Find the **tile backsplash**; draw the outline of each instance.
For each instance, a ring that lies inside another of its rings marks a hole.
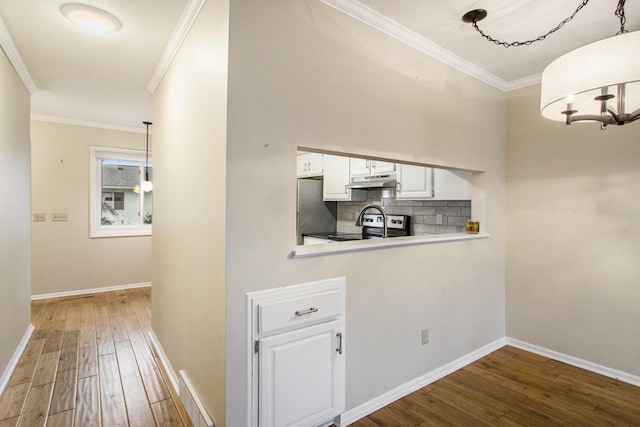
[[[465,232],[466,223],[471,217],[471,200],[453,201],[406,200],[397,200],[390,198],[382,198],[382,190],[369,190],[367,202],[337,202],[337,233],[357,233],[361,232],[361,227],[354,226],[357,216],[363,207],[367,204],[373,203],[382,206],[387,214],[407,215],[411,216],[411,235],[417,235],[451,233]],[[438,215],[442,215],[442,224],[436,224]]]

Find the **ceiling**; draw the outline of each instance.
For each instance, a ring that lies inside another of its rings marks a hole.
[[[169,47],[175,46],[184,17],[199,7],[205,0],[139,0],[131,1],[85,0],[81,2],[109,11],[122,21],[121,31],[103,36],[90,35],[75,27],[62,16],[59,9],[67,0],[1,0],[0,16],[23,64],[32,81],[32,112],[36,118],[72,123],[101,125],[109,127],[143,130],[142,120],[152,120],[152,95],[148,88],[153,86]],[[419,49],[503,90],[508,90],[538,82],[540,73],[553,59],[579,46],[614,35],[619,29],[619,20],[614,14],[617,0],[592,0],[563,28],[543,41],[528,46],[505,48],[486,41],[468,24],[462,22],[461,17],[467,11],[478,8],[488,10],[488,17],[478,24],[491,37],[506,41],[523,41],[537,38],[571,15],[580,4],[581,0],[460,0],[452,1],[428,0],[318,0]],[[632,31],[640,29],[640,2],[627,2],[625,9],[627,20],[626,29]],[[0,37],[3,47],[7,52],[7,40]]]

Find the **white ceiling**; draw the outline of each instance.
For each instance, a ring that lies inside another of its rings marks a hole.
[[[67,0],[1,0],[0,16],[37,90],[32,95],[32,112],[36,117],[79,123],[98,123],[115,127],[143,129],[142,120],[152,120],[152,95],[147,89],[182,16],[197,0],[137,0],[133,1],[87,0],[82,2],[108,11],[119,18],[124,26],[119,32],[104,36],[91,35],[76,28],[60,14],[59,9]],[[618,0],[592,0],[566,26],[543,41],[524,47],[503,48],[486,41],[468,24],[462,22],[461,16],[471,9],[482,8],[488,10],[488,17],[478,25],[494,38],[509,41],[524,41],[541,35],[572,14],[581,0],[453,0],[319,0],[446,62],[482,79],[499,88],[507,90],[535,82],[546,65],[563,53],[585,44],[614,35],[619,29],[619,22],[614,13]],[[626,2],[627,30],[634,31],[640,29],[640,2]]]

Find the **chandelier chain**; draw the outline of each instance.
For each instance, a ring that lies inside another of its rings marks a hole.
[[[512,42],[506,42],[498,40],[486,34],[478,27],[476,19],[472,20],[472,25],[481,35],[483,37],[494,44],[504,46],[505,48],[512,47],[525,46],[530,45],[535,42],[544,40],[548,36],[557,31],[573,19],[578,12],[590,1],[588,0],[583,0],[582,2],[572,14],[546,33],[534,39],[522,42],[518,41]],[[618,8],[616,11],[616,15],[620,17],[622,27],[620,31],[624,32],[624,25],[623,21],[627,21],[624,15],[624,4],[625,0],[619,0]],[[621,11],[619,15],[619,11]]]
[[[624,28],[626,22],[626,18],[624,10],[625,0],[619,0],[615,13],[615,15],[619,18],[620,22],[620,30],[616,35],[624,34],[625,33],[629,31]]]

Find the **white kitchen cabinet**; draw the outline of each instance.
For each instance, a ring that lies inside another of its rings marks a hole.
[[[323,173],[323,155],[320,153],[299,153],[297,156],[297,177],[304,177],[321,176]]]
[[[426,167],[410,165],[398,165],[396,199],[415,200],[470,200],[472,196],[472,176],[471,172]]]
[[[398,164],[397,167],[397,182],[396,199],[401,200],[410,200],[433,199],[434,195],[433,178],[433,168],[411,165]]]
[[[350,160],[348,157],[328,155],[325,154],[323,160],[323,201],[366,201],[367,194],[365,190],[345,188],[350,182]]]
[[[316,426],[334,423],[339,425],[339,417],[345,409],[345,277],[251,293],[247,294],[247,324],[250,325],[248,347],[249,352],[251,388],[248,401],[251,427]]]
[[[395,171],[395,163],[375,160],[371,160],[356,158],[351,158],[350,160],[351,176],[361,176],[381,174],[388,173]]]

